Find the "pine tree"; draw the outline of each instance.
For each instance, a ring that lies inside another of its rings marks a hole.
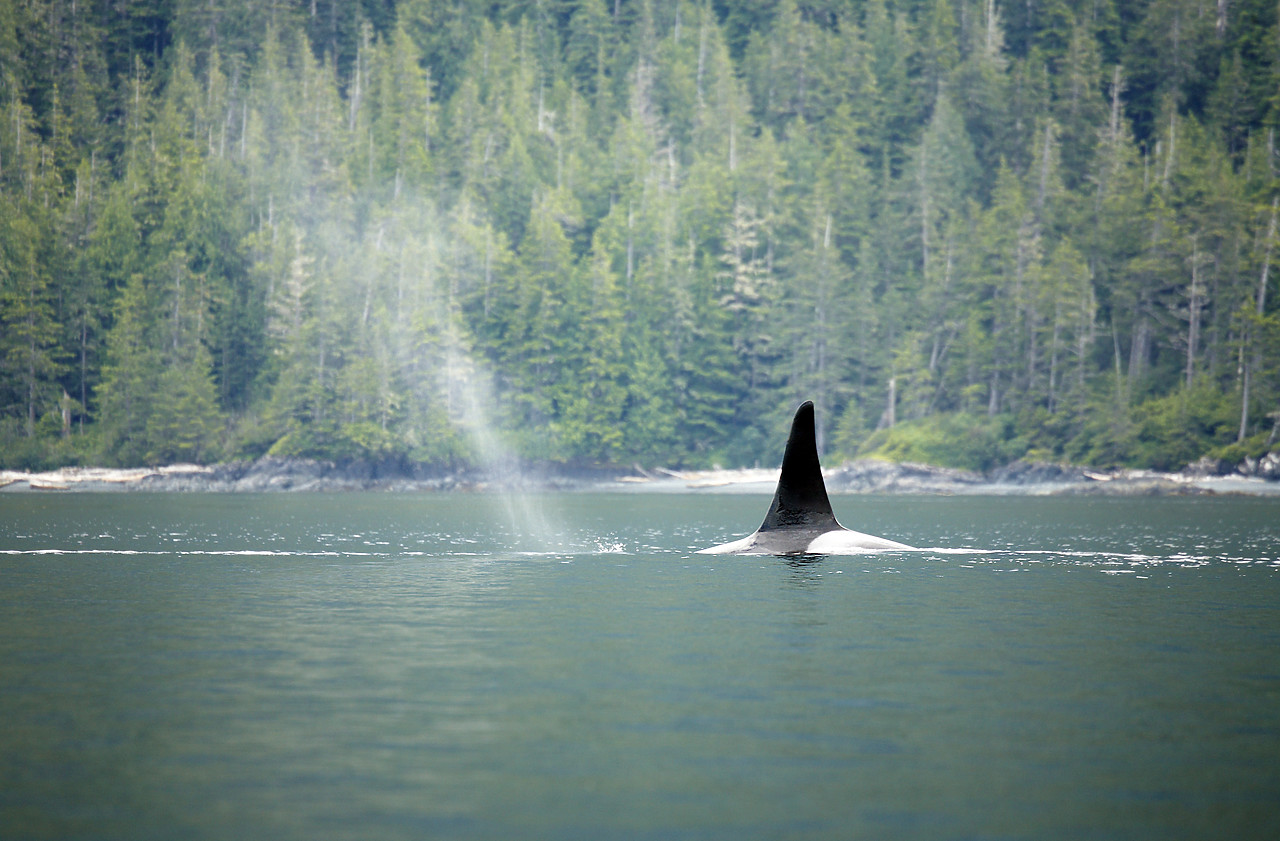
[[[585,336],[575,364],[579,371],[562,389],[559,443],[563,459],[584,459],[598,463],[616,463],[624,452],[624,418],[627,405],[628,387],[624,358],[625,325],[622,298],[610,254],[594,250],[587,265],[579,269],[568,309],[581,315],[576,320]]]
[[[573,219],[573,210],[566,205],[564,195],[540,194],[529,215],[527,234],[519,249],[512,286],[503,290],[503,299],[495,310],[503,342],[500,351],[503,372],[511,381],[498,397],[510,405],[510,428],[520,430],[524,452],[545,459],[557,454],[559,423],[567,389],[566,376],[582,363],[580,337],[571,327],[577,314],[571,308],[567,285],[575,272],[571,246],[561,221]]]
[[[1058,413],[1065,399],[1070,413],[1076,416],[1083,409],[1093,347],[1096,337],[1096,300],[1090,275],[1083,256],[1069,239],[1058,244],[1046,263],[1043,275],[1046,298],[1046,311],[1051,312],[1048,334],[1043,342],[1048,362],[1045,407],[1050,414]]]
[[[159,374],[144,429],[146,448],[143,458],[147,464],[182,462],[204,463],[219,454],[217,442],[221,427],[221,414],[218,407],[210,353],[201,342],[195,342],[188,351],[190,358],[171,361]]]
[[[48,269],[48,220],[41,220],[38,208],[6,200],[0,216],[0,292],[1,356],[5,378],[23,418],[23,432],[28,439],[36,434],[36,421],[47,407],[55,405],[61,390],[54,385],[63,368],[57,339],[59,331],[52,299],[55,293]]]
[[[949,101],[959,104],[979,168],[984,172],[994,172],[1002,160],[1012,160],[1017,153],[1015,146],[1020,139],[1016,130],[1017,122],[1009,117],[1010,84],[998,17],[993,4],[989,4],[982,14],[991,18],[981,27],[975,26],[967,57],[957,65],[951,76],[947,91]]]
[[[1063,179],[1070,188],[1079,189],[1085,176],[1096,145],[1098,127],[1105,122],[1107,103],[1101,92],[1101,85],[1104,75],[1099,54],[1099,46],[1089,26],[1078,21],[1071,32],[1068,48],[1060,67],[1060,71],[1054,78],[1054,96],[1053,119],[1060,128]]]
[[[161,356],[152,333],[155,320],[145,282],[140,274],[134,274],[124,286],[117,301],[113,325],[107,336],[102,378],[96,392],[98,407],[98,429],[105,459],[110,463],[131,465],[144,464],[147,449],[146,428],[157,389],[155,372],[162,369]]]

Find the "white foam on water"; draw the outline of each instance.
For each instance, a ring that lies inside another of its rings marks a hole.
[[[88,548],[66,549],[41,548],[43,549],[0,549],[0,554],[9,555],[106,555],[129,556],[240,556],[265,557],[382,557],[400,553],[378,552],[298,551],[270,550],[150,550],[115,549],[96,549]]]
[[[629,554],[625,545],[621,542],[613,542],[597,539],[595,542],[595,549],[597,554]]]

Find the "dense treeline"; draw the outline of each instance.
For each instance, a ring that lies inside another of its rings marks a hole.
[[[0,459],[9,466],[214,460],[263,454],[466,462],[498,432],[522,457],[570,462],[744,464],[775,459],[779,432],[799,398],[816,400],[823,449],[848,455],[864,450],[978,467],[1020,457],[1173,468],[1210,450],[1251,454],[1272,446],[1280,400],[1280,295],[1276,294],[1280,32],[1276,0],[752,0],[544,0],[504,4],[469,0],[0,0]]]

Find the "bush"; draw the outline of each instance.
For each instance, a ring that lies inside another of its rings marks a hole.
[[[9,418],[0,422],[0,469],[18,470],[32,472],[50,470],[60,467],[85,464],[91,461],[90,454],[96,449],[92,435],[82,435],[75,429],[66,439],[61,436],[61,420],[53,427],[56,431],[29,437],[25,436],[25,424],[21,419]],[[37,430],[45,429],[46,425],[37,424]]]
[[[875,433],[867,439],[859,450],[858,455],[882,458],[892,461],[909,461],[979,471],[985,471],[1022,457],[1027,451],[1027,439],[1015,435],[1010,418],[1003,416],[993,418],[965,413],[955,413],[908,421]]]
[[[1269,441],[1270,431],[1262,431],[1238,443],[1234,442],[1226,445],[1211,448],[1208,453],[1211,457],[1223,460],[1233,464],[1238,464],[1248,458],[1260,458],[1270,451]]]
[[[39,437],[26,437],[22,420],[11,418],[7,418],[0,422],[0,469],[4,469],[35,472],[52,468],[57,464],[51,459],[47,441]]]
[[[1231,397],[1206,380],[1200,380],[1189,389],[1181,389],[1166,396],[1146,401],[1135,408],[1133,414],[1137,429],[1137,441],[1135,449],[1135,466],[1159,470],[1176,470],[1197,459],[1215,446],[1226,446],[1233,442],[1238,426],[1238,409]]]

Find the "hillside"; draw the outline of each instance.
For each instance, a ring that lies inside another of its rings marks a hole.
[[[1280,25],[1274,0],[1036,0],[845,0],[722,2],[560,0],[526,3],[421,0],[17,1],[0,4],[0,467],[127,466],[280,458],[398,460],[449,469],[504,457],[571,465],[768,466],[792,409],[813,398],[827,461],[869,454],[983,471],[1018,459],[1172,471],[1207,454],[1236,462],[1274,448],[1280,407],[1280,296],[1274,288],[1280,182]]]

